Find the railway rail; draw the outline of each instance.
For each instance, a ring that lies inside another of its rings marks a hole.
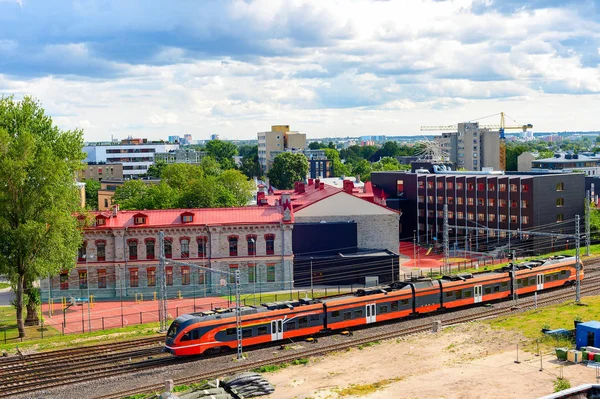
[[[41,390],[89,381],[172,365],[178,365],[188,362],[197,362],[199,358],[175,358],[161,354],[161,350],[158,346],[152,347],[157,341],[157,337],[75,349],[68,351],[58,351],[29,355],[22,358],[10,358],[0,362],[0,397],[36,392]],[[431,328],[431,317],[442,319],[445,325],[478,320],[511,313],[516,310],[511,308],[509,302],[504,301],[497,304],[506,306],[491,309],[476,307],[478,313],[452,317],[453,312],[427,316],[426,321],[416,326],[400,328],[390,332],[369,335],[362,338],[349,338],[346,342],[315,349],[301,351],[277,357],[276,362],[286,362],[302,357],[316,356],[374,341],[398,337],[426,331]],[[265,361],[245,361],[241,364],[197,375],[192,378],[183,378],[176,380],[176,384],[183,384],[233,373],[273,363],[273,358]],[[600,290],[600,267],[586,267],[586,277],[582,284],[581,295],[597,294]],[[537,301],[538,307],[561,302],[574,296],[570,287],[551,292]],[[162,389],[162,385],[158,384],[102,397],[103,399],[118,398],[140,392],[151,392]],[[519,310],[525,310],[533,306],[534,302],[533,296],[519,298]],[[596,264],[600,266],[600,259]]]

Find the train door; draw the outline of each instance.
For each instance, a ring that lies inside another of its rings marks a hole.
[[[482,302],[482,286],[480,285],[476,286],[474,286],[474,303],[478,303]]]
[[[537,286],[537,290],[541,290],[545,287],[543,287],[544,283],[544,275],[542,274],[538,274],[536,277]]]
[[[272,320],[271,323],[271,335],[272,341],[280,340],[283,339],[283,322],[282,318],[277,320]]]
[[[367,304],[366,307],[366,322],[367,324],[376,322],[376,304],[372,303],[374,304]]]

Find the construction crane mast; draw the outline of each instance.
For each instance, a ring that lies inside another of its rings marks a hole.
[[[533,124],[515,125],[506,126],[505,116],[509,116],[503,112],[499,112],[501,113],[492,115],[478,119],[483,119],[494,116],[500,115],[500,125],[479,125],[479,127],[491,130],[497,130],[499,133],[500,144],[499,153],[500,166],[502,170],[506,170],[506,149],[505,134],[506,130],[521,130],[525,132],[529,129],[533,128]],[[458,126],[456,125],[428,126],[421,126],[421,131],[458,131]],[[512,118],[508,117],[515,122]]]

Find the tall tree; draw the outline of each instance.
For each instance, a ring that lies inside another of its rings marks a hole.
[[[151,165],[150,165],[146,173],[147,177],[156,178],[154,179],[159,179],[162,177],[162,173],[168,164],[164,161],[158,161]]]
[[[309,166],[306,157],[302,154],[287,152],[276,155],[273,165],[269,171],[268,176],[272,185],[279,189],[292,189],[295,181],[303,181],[308,173]]]
[[[129,180],[116,189],[113,199],[113,204],[118,204],[121,209],[127,210],[144,209],[143,200],[148,191],[148,185],[142,181],[138,180]]]
[[[232,193],[235,200],[235,206],[246,206],[252,198],[255,187],[254,183],[248,180],[246,176],[237,170],[226,170],[219,177],[221,184]]]
[[[259,162],[258,153],[258,146],[253,146],[251,151],[247,152],[244,156],[242,160],[242,164],[240,170],[249,178],[258,177],[262,177],[262,170]]]
[[[86,205],[89,208],[94,210],[98,208],[98,192],[101,188],[101,183],[93,179],[85,179],[84,181],[85,185],[85,189]]]
[[[24,295],[30,297],[28,304],[35,306],[33,280],[57,274],[60,270],[72,268],[75,264],[75,257],[82,240],[77,220],[72,214],[80,209],[79,195],[74,180],[75,173],[83,168],[83,135],[81,130],[63,131],[53,125],[52,119],[46,115],[39,102],[27,96],[21,101],[15,101],[13,97],[1,97],[0,103],[0,273],[8,273],[15,288],[15,300],[17,324],[20,338],[25,336],[23,316]],[[28,313],[36,309],[28,307]]]
[[[346,165],[341,162],[339,152],[335,149],[328,148],[324,150],[326,154],[327,159],[331,161],[333,170],[333,176],[345,176],[349,174],[350,170]]]
[[[322,148],[326,148],[328,146],[322,143],[316,142],[318,141],[314,141],[310,143],[309,142],[308,148],[311,150],[317,150]]]
[[[233,158],[235,156],[238,154],[238,149],[235,144],[227,141],[217,140],[212,140],[206,143],[206,150],[210,156],[217,160],[223,170],[231,169],[235,168],[235,164]]]

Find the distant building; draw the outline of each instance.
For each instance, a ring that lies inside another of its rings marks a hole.
[[[211,134],[210,136],[210,140],[219,140],[220,138],[221,137],[217,134]]]
[[[184,134],[183,143],[183,144],[188,145],[192,144],[193,139],[191,134]]]
[[[444,133],[434,139],[439,143],[441,148],[449,155],[450,161],[455,163],[458,168],[463,168],[467,170],[479,171],[483,168],[492,168],[495,170],[500,170],[500,145],[499,132],[481,128],[477,122],[469,122],[465,123],[459,123],[457,132]]]
[[[80,202],[80,204],[81,208],[85,208],[86,202],[86,194],[85,196],[86,190],[85,183],[81,182],[77,182],[75,183],[78,191]]]
[[[331,161],[327,157],[325,151],[321,149],[317,150],[311,150],[307,149],[303,151],[308,160],[309,166],[309,174],[310,178],[314,179],[319,178],[327,178],[332,177],[334,173],[333,169],[333,165]]]
[[[517,170],[520,172],[528,172],[532,171],[532,162],[536,159],[537,159],[538,154],[537,153],[529,152],[522,152],[517,158],[517,162],[518,166]]]
[[[155,153],[154,158],[155,162],[164,162],[168,164],[178,163],[182,163],[195,164],[200,163],[203,157],[207,156],[207,151],[198,151],[190,149],[178,149],[165,153]]]
[[[289,125],[273,125],[270,132],[260,132],[257,134],[258,140],[258,151],[259,163],[264,173],[267,173],[273,163],[275,157],[279,154],[285,151],[300,152],[306,148],[306,134],[290,131]]]
[[[176,135],[171,135],[173,136],[168,136],[168,142],[171,143],[177,143],[181,144],[181,140],[180,136]]]
[[[117,188],[124,184],[129,180],[122,180],[124,179],[116,180],[118,179],[110,180],[106,179],[101,181],[101,187],[98,193],[98,211],[106,211],[112,209],[113,203],[113,198],[115,194]],[[161,180],[144,179],[143,182],[147,184],[158,184]]]
[[[83,150],[87,155],[86,162],[93,164],[106,163],[119,163],[123,165],[123,178],[136,178],[147,173],[148,167],[154,163],[154,153],[165,153],[179,149],[179,144],[169,144],[157,142],[149,142],[145,139],[128,139],[118,143],[98,143],[88,144],[84,146]]]
[[[112,163],[108,164],[104,163],[88,163],[86,167],[83,171],[83,179],[92,179],[97,181],[101,181],[105,179],[123,179],[123,165],[119,163]]]
[[[582,172],[589,176],[593,176],[600,175],[600,157],[569,153],[555,153],[553,157],[549,158],[533,160],[532,163],[531,171],[537,172],[554,173],[561,173]]]

